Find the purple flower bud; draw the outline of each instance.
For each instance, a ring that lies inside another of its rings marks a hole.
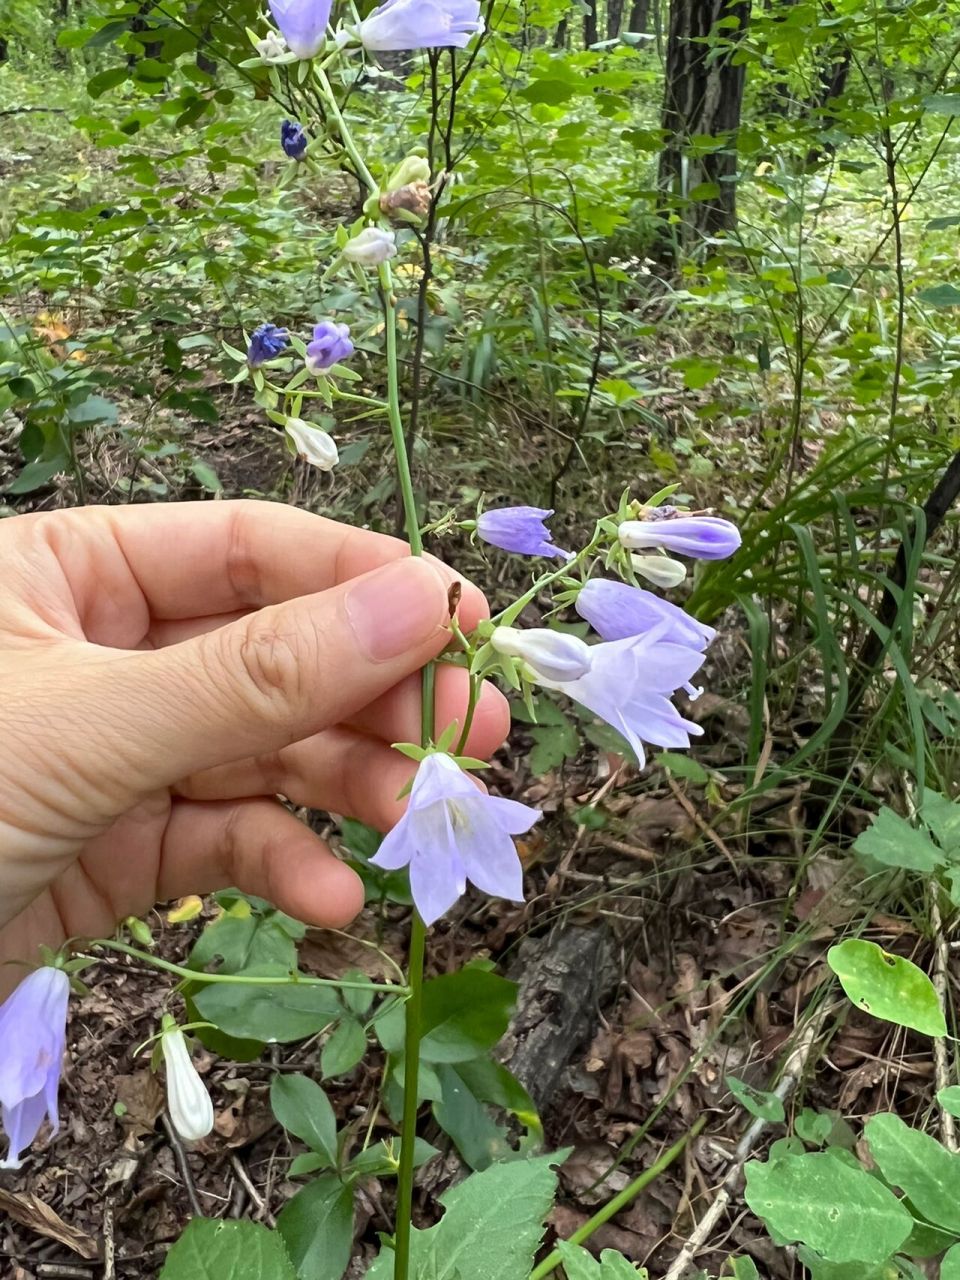
[[[313,339],[306,349],[306,364],[311,373],[315,374],[325,371],[340,362],[349,358],[354,353],[354,346],[350,338],[349,325],[325,321],[315,325]]]
[[[512,837],[526,833],[540,817],[540,811],[515,801],[491,796],[482,791],[449,755],[437,752],[424,757],[415,775],[406,812],[383,841],[372,863],[386,870],[396,870],[409,865],[411,894],[424,923],[431,924],[448,910],[465,891],[467,879],[483,892],[518,902],[523,900],[522,866]]]
[[[253,368],[258,367],[268,360],[273,359],[282,354],[288,344],[288,337],[287,330],[268,323],[263,323],[254,330],[249,344],[247,357],[249,366]]]
[[[590,579],[580,592],[575,603],[576,610],[604,640],[608,641],[643,635],[661,624],[668,625],[662,636],[666,641],[702,649],[712,641],[716,633],[714,629],[689,616],[684,610],[644,589],[607,579]]]
[[[621,544],[632,551],[662,547],[672,552],[700,559],[713,560],[725,559],[736,551],[742,542],[740,532],[734,524],[724,519],[708,516],[679,516],[681,517],[636,521],[627,521],[620,524],[618,534]]]
[[[483,541],[506,551],[527,555],[569,558],[571,554],[553,545],[552,536],[545,523],[546,519],[553,515],[553,510],[519,506],[484,511],[477,519],[476,532]]]
[[[294,121],[284,120],[281,125],[281,145],[283,150],[288,157],[298,161],[303,158],[308,146],[308,141],[306,133],[302,125]]]
[[[333,0],[269,0],[269,6],[274,20],[292,52],[300,59],[310,59],[320,50],[324,43]]]
[[[45,1117],[49,1118],[54,1134],[59,1128],[57,1104],[59,1083],[66,1040],[66,1024],[69,993],[69,978],[63,970],[45,966],[28,975],[0,1008],[0,1111],[3,1127],[9,1141],[7,1160],[0,1161],[0,1168],[19,1168],[23,1151],[32,1143]]]
[[[483,31],[479,0],[386,0],[359,25],[359,38],[366,49],[372,51],[393,51],[443,47],[466,47],[473,35]]]

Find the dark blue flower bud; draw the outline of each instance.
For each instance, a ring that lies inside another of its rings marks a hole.
[[[286,330],[269,323],[263,323],[257,327],[252,334],[248,349],[247,357],[249,366],[255,369],[266,361],[276,358],[285,350],[288,344],[288,335]]]
[[[297,160],[302,159],[307,149],[308,141],[305,131],[302,125],[294,121],[284,120],[281,126],[281,145],[286,155],[292,159]]]

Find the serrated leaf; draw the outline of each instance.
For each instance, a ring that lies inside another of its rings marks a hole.
[[[280,1235],[252,1222],[215,1220],[195,1218],[189,1224],[183,1234],[170,1251],[160,1274],[160,1280],[255,1280],[297,1280],[297,1274]]]
[[[746,1203],[782,1241],[804,1243],[832,1262],[881,1263],[897,1250],[912,1230],[913,1218],[890,1190],[860,1167],[852,1166],[828,1153],[812,1153],[768,1162],[750,1161],[746,1166]]]
[[[858,1007],[880,1019],[893,1022],[931,1036],[941,1037],[947,1034],[946,1024],[937,994],[929,977],[909,960],[884,952],[877,944],[859,939],[850,939],[828,949],[827,960],[848,997]]]
[[[885,1180],[893,1186],[900,1188],[920,1215],[931,1223],[960,1234],[960,1156],[947,1151],[936,1139],[918,1129],[912,1129],[897,1115],[885,1113],[870,1117],[865,1127],[865,1135],[871,1152]]]
[[[945,862],[941,852],[925,833],[914,827],[888,807],[884,807],[877,814],[870,827],[859,836],[853,846],[855,852],[869,856],[885,865],[932,874]]]

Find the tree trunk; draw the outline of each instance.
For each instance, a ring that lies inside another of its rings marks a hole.
[[[590,9],[584,14],[583,25],[583,36],[585,48],[597,43],[598,38],[596,0],[591,0]]]
[[[620,35],[622,23],[624,0],[608,0],[607,17],[607,40],[617,39]]]
[[[662,124],[667,141],[659,162],[659,184],[664,196],[664,213],[680,212],[687,243],[733,229],[736,224],[736,145],[745,81],[745,64],[735,65],[732,58],[747,26],[751,0],[671,0]],[[710,150],[691,148],[691,139],[706,136],[714,140]],[[716,27],[719,20],[734,18],[737,26]],[[676,258],[676,244],[670,244],[663,257]]]
[[[631,9],[628,30],[633,33],[646,33],[648,29],[649,17],[649,0],[634,0]]]
[[[7,37],[0,35],[0,62],[4,62],[9,60],[9,49]]]
[[[558,24],[554,35],[553,46],[556,50],[565,48],[567,43],[568,23],[568,19],[564,18]]]

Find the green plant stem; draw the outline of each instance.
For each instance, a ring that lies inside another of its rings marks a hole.
[[[253,986],[314,986],[390,993],[401,996],[410,995],[410,988],[397,984],[383,984],[343,980],[333,980],[294,975],[246,976],[242,974],[213,974],[195,970],[164,960],[147,952],[118,941],[99,939],[88,944],[93,947],[117,951],[142,961],[184,980],[206,984],[217,983]]]
[[[629,1203],[675,1161],[688,1145],[702,1130],[706,1123],[706,1117],[701,1116],[682,1138],[661,1155],[657,1161],[627,1186],[570,1236],[567,1243],[574,1245],[582,1244]],[[555,1250],[534,1268],[528,1280],[543,1280],[561,1264],[562,1260],[559,1250]]]

